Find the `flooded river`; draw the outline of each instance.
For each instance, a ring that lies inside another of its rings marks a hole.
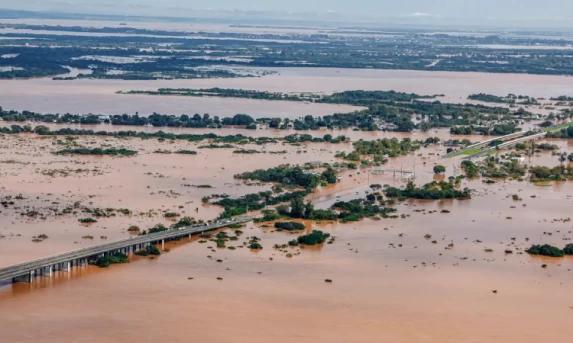
[[[443,102],[465,103],[468,95],[481,92],[504,96],[510,93],[538,97],[573,96],[573,78],[561,76],[441,72],[342,69],[332,68],[264,68],[281,74],[252,78],[138,81],[108,80],[89,80],[55,81],[50,79],[0,80],[0,106],[9,109],[56,113],[100,113],[107,114],[138,113],[146,115],[154,112],[168,114],[184,114],[207,113],[221,117],[232,116],[238,113],[246,113],[256,118],[269,117],[298,118],[308,114],[319,116],[336,113],[344,113],[359,109],[354,106],[224,98],[130,95],[119,95],[116,91],[143,90],[156,90],[160,88],[207,88],[216,87],[278,92],[309,92],[326,94],[348,90],[391,90],[424,94],[445,94],[438,99]]]
[[[337,241],[319,248],[273,249],[273,245],[285,243],[297,236],[250,223],[236,243],[236,250],[214,248],[214,244],[182,241],[168,244],[170,251],[154,259],[133,258],[130,264],[101,269],[92,266],[77,268],[71,273],[57,272],[54,278],[40,277],[35,284],[16,283],[0,286],[0,330],[4,340],[12,342],[86,342],[162,341],[187,342],[191,339],[206,342],[383,342],[515,342],[564,341],[570,336],[573,301],[568,284],[573,283],[572,258],[554,259],[532,257],[522,252],[533,243],[548,243],[563,247],[572,237],[573,226],[568,219],[572,204],[573,184],[558,183],[540,187],[527,182],[503,181],[488,186],[479,179],[462,181],[462,186],[477,190],[471,200],[407,201],[397,205],[399,219],[366,220],[349,224],[307,223],[308,230],[321,229],[334,235]],[[233,155],[233,149],[198,149],[206,143],[88,137],[79,137],[75,143],[91,147],[104,146],[123,147],[139,151],[137,156],[124,158],[52,155],[63,146],[55,138],[32,135],[1,135],[0,190],[2,196],[11,195],[16,204],[0,211],[0,266],[90,245],[130,236],[126,230],[131,224],[146,228],[158,223],[169,224],[162,214],[168,211],[203,219],[215,218],[222,208],[201,204],[201,197],[221,192],[236,196],[270,189],[270,185],[247,185],[233,178],[237,173],[276,166],[282,163],[335,162],[334,153],[353,150],[351,144],[314,143],[298,146],[282,144],[247,145],[240,148],[270,151],[287,150],[287,154]],[[336,201],[363,198],[371,184],[405,185],[405,181],[391,172],[381,173],[369,168],[343,171],[341,183],[321,188],[307,198],[319,208],[327,208]],[[431,170],[435,162],[446,164],[447,176],[460,175],[459,160],[440,160],[437,154],[444,154],[444,146],[423,148],[412,155],[392,159],[383,168],[415,171],[419,185],[435,179]],[[132,215],[118,214],[88,226],[80,224],[81,212],[56,216],[49,212],[76,203],[89,207],[131,209]],[[557,165],[557,158],[546,152],[532,157],[527,163]],[[264,249],[256,253],[242,247],[248,236],[259,236]],[[228,130],[227,134],[282,135],[283,131]],[[399,136],[387,133],[348,132],[354,139]],[[181,149],[197,150],[197,155],[157,154],[157,149],[175,151]],[[554,141],[564,152],[573,150],[570,142]],[[45,219],[20,214],[32,210],[42,213]],[[43,233],[50,237],[41,242],[32,242],[32,237]],[[192,185],[212,185],[212,189],[194,188]],[[512,200],[511,194],[518,194],[522,201]]]

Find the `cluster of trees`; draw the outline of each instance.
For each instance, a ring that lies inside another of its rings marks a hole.
[[[114,148],[109,148],[105,149],[101,148],[74,148],[70,149],[63,149],[54,153],[62,155],[66,154],[89,155],[95,155],[99,156],[108,155],[115,156],[119,155],[124,156],[133,156],[137,154],[137,151],[121,148],[120,149]]]
[[[550,151],[557,150],[560,148],[557,145],[548,143],[541,143],[535,145],[535,148],[541,150],[548,150]]]
[[[27,125],[22,126],[18,125],[12,125],[9,127],[0,127],[0,133],[12,134],[25,133],[35,133],[41,135],[50,136],[63,135],[72,136],[76,135],[81,136],[99,136],[122,137],[132,137],[144,139],[149,139],[156,138],[161,141],[168,140],[185,140],[195,142],[206,140],[211,140],[215,143],[255,144],[260,145],[280,142],[281,138],[268,137],[250,137],[239,134],[233,135],[221,136],[213,133],[203,134],[180,134],[168,133],[161,131],[156,132],[126,131],[99,131],[79,129],[64,128],[52,131],[47,126],[41,125],[34,127]],[[290,135],[282,138],[285,142],[295,142],[300,137],[304,142],[327,141],[323,138],[314,138],[310,135]],[[345,136],[338,136],[338,142],[347,140]],[[332,139],[333,144],[336,139]]]
[[[308,194],[308,191],[303,191],[287,192],[273,196],[273,193],[269,191],[249,194],[239,198],[231,198],[227,197],[214,202],[213,204],[224,207],[224,212],[219,216],[222,218],[228,218],[247,213],[247,208],[250,210],[261,210],[267,205],[276,205],[282,203],[289,202],[294,199],[298,198],[302,198]],[[208,199],[204,199],[204,201],[208,201]]]
[[[477,94],[472,94],[468,96],[468,99],[473,100],[496,103],[516,104],[516,103],[525,105],[538,104],[537,100],[535,98],[527,96],[510,94],[504,97],[497,96],[483,93]]]
[[[534,182],[545,181],[562,181],[569,180],[573,179],[573,167],[569,166],[559,165],[551,168],[544,166],[537,166],[529,168],[530,177],[530,181]]]
[[[322,173],[313,173],[306,171],[299,166],[294,166],[289,164],[285,164],[274,168],[270,168],[265,170],[261,169],[250,172],[246,172],[235,175],[235,178],[240,179],[249,179],[258,180],[264,182],[274,182],[289,186],[298,186],[310,190],[314,189],[322,182],[330,183],[333,184],[337,182],[336,174],[333,168],[329,167]]]
[[[358,221],[364,218],[371,218],[379,215],[386,219],[390,213],[396,212],[396,209],[388,207],[381,207],[374,202],[377,200],[382,200],[381,196],[377,199],[375,195],[371,194],[365,199],[356,199],[348,201],[337,201],[331,208],[340,212],[338,217],[343,222],[347,222]]]
[[[329,233],[325,233],[319,230],[314,230],[309,234],[297,237],[297,240],[298,244],[307,245],[316,245],[324,243],[330,236],[330,234]]]
[[[128,263],[129,261],[128,256],[122,253],[116,253],[116,254],[100,257],[95,261],[95,265],[101,268],[106,268],[110,266],[111,264],[115,264]]]
[[[455,184],[452,182],[439,181],[434,181],[418,188],[413,182],[409,182],[405,188],[401,189],[393,187],[388,187],[385,191],[387,196],[391,198],[406,198],[435,200],[438,199],[458,199],[462,200],[471,198],[471,190],[466,188],[460,191],[460,190],[455,189]]]
[[[413,141],[407,137],[399,141],[397,138],[384,138],[370,141],[360,140],[353,143],[354,149],[351,153],[347,154],[344,152],[337,154],[336,157],[343,158],[352,161],[361,161],[362,156],[372,155],[372,162],[375,164],[383,164],[387,162],[387,157],[395,157],[408,154],[413,151],[419,149],[422,144],[431,144],[426,142],[439,142],[438,138],[433,138],[424,142],[418,141]]]
[[[524,176],[527,171],[526,166],[520,163],[517,159],[512,159],[513,155],[507,155],[506,160],[500,159],[502,158],[492,156],[487,158],[482,162],[478,166],[479,170],[484,177],[495,178],[501,178],[505,179],[509,177],[513,178],[518,179]]]
[[[151,245],[141,250],[136,251],[135,254],[135,255],[140,256],[147,256],[151,255],[155,256],[159,256],[161,253],[157,247],[153,245]]]
[[[564,247],[564,249],[560,249],[554,246],[549,245],[545,244],[543,245],[532,245],[526,252],[533,255],[539,255],[553,257],[562,257],[566,255],[573,255],[573,244],[569,244]]]
[[[341,135],[334,137],[330,134],[325,134],[322,138],[318,137],[314,137],[308,134],[291,134],[293,135],[288,135],[282,138],[284,141],[292,143],[313,142],[327,142],[331,143],[336,144],[347,141],[347,136]]]
[[[251,90],[237,89],[210,88],[204,89],[177,88],[160,88],[156,91],[144,91],[132,90],[125,92],[120,92],[120,94],[135,94],[156,95],[160,95],[164,96],[168,95],[197,97],[210,96],[221,97],[240,98],[262,100],[310,101],[317,100],[321,98],[319,95],[309,93],[295,94],[290,94],[278,92],[272,92]]]
[[[551,138],[573,138],[573,126],[570,126],[557,131],[552,131],[548,132],[546,137]]]
[[[273,225],[279,230],[294,231],[298,231],[303,230],[306,228],[304,224],[295,222],[278,222]]]
[[[450,128],[450,133],[454,135],[470,135],[475,133],[479,133],[485,135],[498,135],[498,136],[511,134],[517,132],[521,130],[516,124],[512,122],[500,124],[495,125],[491,128],[483,126],[477,126],[469,125],[455,126]]]
[[[464,169],[466,177],[471,178],[472,178],[478,175],[479,170],[476,164],[469,160],[465,160],[461,162],[461,167]]]
[[[0,110],[0,116],[6,120],[14,120],[18,121],[31,120],[49,122],[93,124],[104,122],[120,125],[132,125],[137,126],[150,125],[161,127],[219,128],[223,125],[231,125],[244,126],[248,129],[256,129],[256,122],[267,123],[271,128],[286,129],[292,127],[296,130],[317,130],[321,128],[357,128],[361,130],[373,131],[382,129],[403,132],[410,132],[417,128],[426,131],[433,127],[446,127],[459,126],[452,129],[452,133],[467,134],[478,132],[485,134],[503,134],[515,129],[503,124],[497,125],[491,131],[485,127],[476,126],[478,122],[503,119],[512,120],[511,111],[506,108],[467,104],[444,104],[438,101],[431,102],[414,100],[435,96],[425,96],[393,92],[376,91],[372,92],[360,91],[350,91],[323,97],[316,101],[368,106],[366,110],[316,117],[309,115],[295,120],[275,118],[264,118],[257,120],[245,114],[238,114],[233,117],[220,118],[216,116],[212,118],[208,114],[188,116],[165,115],[154,113],[147,117],[125,114],[112,116],[108,119],[101,119],[97,115],[43,114],[26,111],[21,113],[14,111],[4,112]],[[323,137],[324,141],[338,142],[342,139]],[[421,123],[415,124],[412,119],[416,115]],[[226,90],[232,92],[255,92],[257,91]],[[401,102],[406,99],[412,99],[412,101]],[[520,114],[521,109],[514,113]]]

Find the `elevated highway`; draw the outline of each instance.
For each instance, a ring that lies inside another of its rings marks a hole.
[[[0,281],[11,280],[14,282],[33,282],[35,277],[40,276],[44,276],[51,277],[53,272],[59,270],[69,271],[73,267],[86,265],[90,262],[94,262],[99,258],[108,255],[119,253],[129,254],[145,248],[152,244],[162,244],[162,248],[166,240],[180,239],[186,237],[191,239],[191,235],[226,227],[233,224],[238,224],[245,223],[253,219],[252,217],[242,217],[221,221],[207,225],[197,225],[178,229],[174,229],[156,233],[138,236],[92,246],[59,254],[6,267],[0,269]]]

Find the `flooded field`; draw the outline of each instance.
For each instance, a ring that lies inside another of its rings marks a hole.
[[[573,185],[559,182],[540,187],[527,182],[503,181],[488,186],[479,179],[462,181],[462,185],[476,190],[472,200],[408,201],[396,205],[400,219],[365,220],[355,223],[307,223],[308,230],[321,229],[337,237],[335,242],[319,248],[273,249],[273,245],[286,243],[294,236],[250,223],[235,246],[241,247],[247,236],[260,236],[263,250],[213,248],[214,243],[201,244],[196,240],[169,243],[170,251],[155,259],[133,258],[130,264],[101,269],[92,266],[77,268],[71,273],[57,272],[54,278],[41,277],[35,284],[16,283],[0,286],[0,329],[4,340],[18,342],[58,342],[78,339],[87,342],[156,341],[188,342],[190,338],[212,342],[292,342],[381,342],[536,342],[545,339],[562,342],[571,333],[570,324],[573,302],[568,285],[573,281],[572,258],[557,259],[533,257],[523,252],[531,244],[551,243],[560,247],[573,237],[573,226],[568,219],[572,203]],[[286,144],[248,145],[241,148],[271,151],[287,150],[289,154],[235,155],[232,149],[198,149],[207,143],[88,137],[77,137],[76,142],[87,147],[112,146],[138,150],[138,156],[125,158],[52,155],[63,146],[55,138],[32,135],[2,135],[0,161],[1,195],[12,195],[16,204],[0,212],[0,267],[104,241],[128,237],[127,229],[131,224],[146,228],[158,223],[169,224],[162,214],[169,211],[207,220],[216,217],[222,208],[201,203],[201,197],[221,192],[234,196],[270,189],[270,185],[246,185],[232,176],[237,173],[276,166],[282,163],[335,162],[334,153],[353,150],[351,144],[310,143],[298,147]],[[404,185],[405,181],[391,173],[375,173],[373,168],[343,171],[341,183],[319,189],[308,197],[319,208],[326,208],[336,201],[363,198],[372,184]],[[426,147],[410,155],[390,160],[383,168],[415,171],[418,185],[433,181],[433,162],[445,163],[448,176],[460,175],[459,161],[438,159],[445,147]],[[78,221],[85,213],[54,215],[49,213],[77,203],[90,208],[128,208],[133,214],[98,219],[97,223],[82,226]],[[544,153],[531,157],[527,164],[558,165],[557,157]],[[282,135],[284,131],[224,129],[225,134]],[[354,140],[398,136],[386,133],[348,132]],[[175,151],[179,149],[197,150],[197,155],[156,154],[157,149]],[[573,151],[573,143],[563,140],[553,140],[563,151]],[[40,233],[50,237],[38,243],[31,240]],[[207,184],[214,188],[206,189],[191,186]],[[20,215],[33,210],[42,215]],[[518,194],[522,201],[512,200],[511,194]]]
[[[56,113],[100,113],[105,114],[138,113],[145,115],[155,112],[166,114],[182,114],[207,113],[223,117],[243,113],[248,114],[255,118],[268,117],[297,118],[308,114],[319,116],[336,113],[350,112],[359,108],[352,106],[295,102],[235,99],[134,95],[119,95],[116,91],[143,90],[156,90],[160,88],[209,88],[216,87],[278,92],[308,92],[328,94],[348,90],[391,90],[424,94],[445,94],[439,101],[455,103],[466,103],[468,95],[482,92],[503,96],[509,93],[547,98],[562,95],[573,96],[573,78],[561,76],[441,72],[320,68],[264,68],[281,74],[252,78],[185,80],[130,81],[116,80],[89,80],[55,81],[48,79],[14,80],[0,80],[0,106],[6,109],[25,110]]]
[[[234,241],[227,241],[225,248],[197,237],[165,244],[169,250],[154,258],[130,256],[130,263],[102,268],[90,265],[56,272],[53,277],[37,277],[35,284],[0,282],[0,342],[36,343],[85,342],[320,342],[535,343],[543,341],[568,342],[572,333],[573,297],[571,293],[573,257],[547,258],[529,255],[524,251],[533,244],[551,244],[562,248],[573,240],[573,182],[534,183],[500,178],[488,184],[485,177],[461,180],[459,187],[474,190],[470,200],[407,200],[395,202],[398,218],[365,219],[350,223],[304,221],[308,233],[317,228],[331,234],[336,240],[316,247],[280,247],[300,235],[276,231],[271,223],[248,223]],[[306,131],[232,128],[210,129],[41,123],[52,129],[68,127],[78,129],[230,135],[279,138],[299,132],[317,137],[345,135],[351,142],[288,144],[284,142],[238,145],[231,148],[202,148],[213,142],[88,136],[71,137],[0,133],[0,268],[42,257],[138,235],[133,226],[145,230],[159,224],[169,226],[177,220],[165,218],[169,212],[203,221],[215,220],[225,209],[202,201],[215,193],[236,197],[272,189],[272,184],[234,179],[239,173],[291,164],[344,162],[334,155],[353,151],[353,141],[386,138],[422,140],[432,137],[478,142],[491,137],[451,135],[448,128],[408,133],[375,131],[335,130]],[[227,88],[277,92],[329,94],[349,90],[390,90],[427,95],[442,94],[441,102],[466,103],[468,94],[483,93],[505,96],[509,93],[537,97],[573,96],[573,78],[561,76],[327,68],[250,68],[242,70],[277,72],[263,77],[152,81],[19,79],[0,81],[0,106],[4,109],[56,113],[141,114],[204,114],[226,118],[242,112],[256,118],[299,118],[306,115],[322,116],[362,109],[345,105],[207,97],[120,95],[117,91],[154,91],[160,88]],[[447,146],[431,145],[405,156],[391,158],[381,167],[340,168],[338,183],[316,188],[306,199],[318,209],[329,209],[335,202],[363,199],[372,192],[371,185],[404,187],[408,182],[397,171],[413,172],[417,186],[462,175],[461,158],[443,159]],[[227,25],[127,21],[128,27],[169,30],[293,35],[326,33],[330,28],[231,27]],[[64,155],[55,152],[70,147],[126,148],[138,153],[129,157]],[[0,22],[72,26],[121,27],[120,22],[24,19],[5,19]],[[558,156],[546,150],[521,160],[529,166],[558,166]],[[573,140],[546,139],[538,141],[557,145],[559,153],[573,153]],[[3,33],[38,33],[75,36],[79,33],[4,29]],[[259,237],[263,250],[250,250],[247,243],[252,236]],[[546,114],[566,107],[545,110],[544,105],[527,107],[528,111]],[[519,124],[524,130],[538,128],[539,120]],[[438,163],[446,167],[445,175],[436,175],[432,169]],[[346,30],[337,35],[384,35]],[[133,56],[115,57],[106,62],[132,61]],[[96,50],[82,59],[103,60]],[[236,149],[252,149],[261,153],[237,154]],[[127,36],[87,32],[85,36]],[[73,69],[68,77],[93,70]],[[97,218],[96,223],[81,223],[87,217]],[[0,120],[0,128],[17,124]],[[196,151],[196,155],[174,153],[183,150]],[[505,45],[486,45],[497,50]]]

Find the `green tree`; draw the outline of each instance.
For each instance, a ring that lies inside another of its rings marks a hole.
[[[328,167],[322,174],[323,179],[328,183],[333,184],[335,184],[337,181],[336,173],[332,167]]]
[[[442,174],[446,172],[446,168],[442,165],[438,165],[434,166],[433,170],[435,174]]]
[[[305,206],[304,211],[304,217],[305,219],[309,219],[312,218],[314,212],[314,208],[313,204],[309,201],[308,201]]]
[[[305,211],[305,206],[302,197],[297,197],[291,200],[291,209],[290,213],[291,217],[298,218],[303,218]]]

